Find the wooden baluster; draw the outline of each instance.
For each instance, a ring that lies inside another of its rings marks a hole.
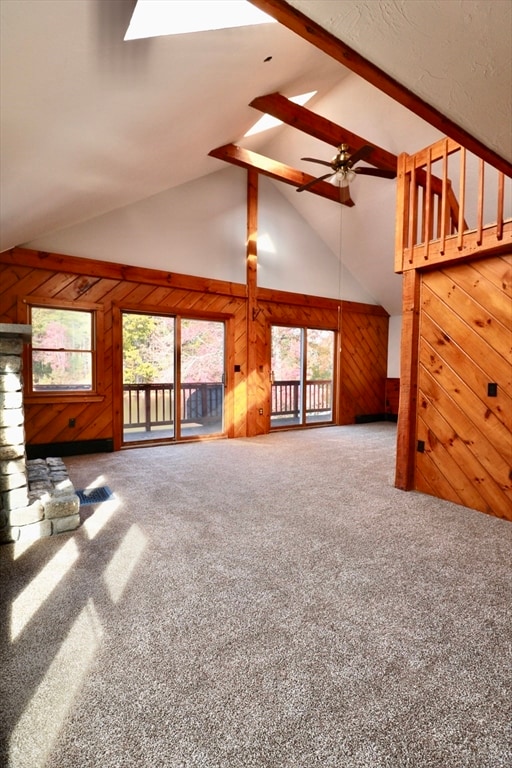
[[[438,225],[440,224],[440,253],[444,255],[445,249],[446,227],[447,222],[446,218],[447,212],[447,201],[448,191],[447,187],[448,183],[448,155],[447,151],[448,147],[448,140],[446,139],[444,143],[443,154],[443,171],[442,184],[441,203],[440,222],[438,220]]]
[[[411,207],[409,199],[410,179],[406,166],[407,154],[403,153],[398,157],[397,170],[397,199],[396,218],[395,241],[395,271],[400,272],[404,266],[404,254],[406,247],[411,248],[411,230],[408,226],[411,211]]]
[[[428,261],[429,255],[429,248],[432,230],[432,213],[431,202],[432,204],[431,191],[432,186],[431,183],[432,179],[431,162],[431,147],[429,146],[427,154],[426,179],[426,186],[424,196],[424,259]]]
[[[459,209],[458,232],[457,248],[462,251],[464,236],[464,221],[465,199],[466,164],[466,151],[464,147],[461,147],[460,152],[460,177],[459,200]]]
[[[201,408],[201,417],[204,418],[209,415],[208,405],[207,390],[207,385],[203,383],[200,384]]]
[[[503,173],[499,171],[498,176],[498,190],[497,213],[497,233],[496,231],[497,240],[502,240],[503,236],[504,210],[504,188],[505,190],[504,178],[505,178]]]
[[[478,195],[477,224],[477,245],[482,245],[483,222],[484,200],[484,180],[485,166],[484,161],[480,158],[479,163]]]
[[[413,264],[413,250],[418,241],[418,185],[416,179],[416,167],[413,165],[410,178],[410,200],[409,207],[410,217],[408,227],[409,225],[409,245],[410,251],[409,262]]]
[[[145,428],[147,432],[151,431],[151,413],[150,390],[150,385],[144,385],[144,394],[145,416]]]

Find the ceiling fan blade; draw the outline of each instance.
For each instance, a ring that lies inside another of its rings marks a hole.
[[[316,178],[297,188],[296,191],[299,192],[306,190],[313,185],[318,182],[326,179],[332,176],[333,172],[331,170],[331,172]]]
[[[302,157],[301,160],[318,163],[328,167],[332,168],[332,164],[329,162],[314,158],[306,157]]]
[[[362,175],[366,175],[384,178],[392,179],[396,178],[396,172],[389,170],[380,169],[367,167],[359,167],[352,169],[354,173]]]
[[[358,162],[368,157],[372,153],[373,149],[370,145],[364,145],[350,156],[350,165],[353,166]]]

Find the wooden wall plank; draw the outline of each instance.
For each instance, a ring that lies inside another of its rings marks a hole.
[[[435,351],[433,347],[428,344],[422,333],[422,342],[420,346],[420,390],[424,379],[425,373],[442,387],[443,394],[450,398],[450,412],[455,405],[465,416],[472,441],[478,445],[479,458],[482,463],[490,472],[494,470],[503,472],[503,477],[508,476],[509,466],[503,458],[510,447],[510,428],[490,409],[489,404],[498,398],[487,398],[488,404],[484,399],[485,391],[478,394]],[[502,414],[510,421],[510,415]]]
[[[111,262],[102,262],[92,259],[32,250],[19,247],[0,253],[0,263],[12,266],[20,265],[38,270],[45,269],[55,272],[72,272],[79,275],[86,275],[130,282],[137,284],[147,283],[152,286],[162,285],[177,289],[182,288],[188,291],[198,291],[202,293],[212,292],[218,294],[224,293],[242,298],[245,297],[245,286],[230,282],[209,278],[191,276],[178,273],[133,266]]]
[[[436,446],[437,450],[433,452],[428,441],[428,437],[434,440],[433,436],[422,420],[420,412],[418,427],[418,434],[422,440],[426,435],[426,451],[420,456],[415,469],[416,490],[436,496],[442,495],[443,499],[459,504],[464,505],[466,501],[464,489],[471,485],[471,479],[464,470],[465,464],[460,466],[453,455],[446,450],[442,441]],[[483,511],[491,513],[491,509],[487,506]]]
[[[425,442],[425,453],[415,453],[415,488],[452,500],[461,499],[466,506],[512,520],[512,305],[510,293],[510,256],[491,256],[481,259],[421,274],[421,316],[418,346],[419,358],[417,439]],[[488,392],[488,383],[497,384],[496,397]]]
[[[471,263],[472,268],[481,274],[492,283],[495,289],[501,290],[507,297],[512,298],[512,256],[502,256],[501,258],[481,259]],[[512,313],[512,308],[509,303],[510,312]]]
[[[509,466],[505,477],[500,471],[502,467],[491,473],[484,465],[482,457],[489,450],[489,442],[483,450],[479,433],[468,418],[452,401],[438,382],[424,372],[420,377],[419,398],[419,408],[427,430],[427,434],[420,432],[418,426],[418,440],[425,440],[425,452],[430,454],[432,459],[438,456],[439,446],[451,453],[457,466],[464,469],[468,479],[463,486],[457,490],[466,506],[512,520],[512,495],[508,478]],[[420,467],[425,454],[417,452],[417,463]],[[437,464],[441,469],[445,464],[437,457]]]
[[[470,354],[471,360],[490,376],[489,381],[493,381],[497,378],[506,383],[506,390],[509,391],[509,385],[511,374],[511,369],[509,359],[494,348],[491,342],[494,337],[491,333],[486,336],[482,331],[482,327],[475,324],[470,325],[455,311],[451,311],[450,304],[440,298],[437,293],[431,290],[430,283],[425,282],[422,287],[422,311],[426,313],[433,319],[437,318],[438,324],[443,330],[443,339],[446,344],[455,343],[462,349],[471,350]],[[503,328],[505,337],[500,343],[501,348],[506,346],[508,333]],[[441,339],[437,345],[441,345]]]
[[[506,388],[501,387],[497,397],[487,397],[487,388],[490,378],[490,374],[482,370],[479,365],[474,364],[467,352],[458,345],[447,342],[446,335],[440,326],[436,324],[428,314],[424,313],[422,317],[422,348],[421,355],[424,365],[435,373],[443,374],[446,372],[448,376],[457,376],[456,372],[471,366],[471,375],[462,380],[459,376],[452,384],[452,388],[459,390],[460,386],[468,389],[467,398],[475,403],[474,408],[482,408],[482,414],[487,421],[491,415],[500,421],[508,432],[512,432],[512,395]],[[460,390],[456,394],[460,397]]]

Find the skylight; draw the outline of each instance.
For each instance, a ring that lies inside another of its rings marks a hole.
[[[124,41],[159,36],[212,30],[276,22],[273,18],[258,9],[246,0],[137,0],[128,29],[124,37]]]
[[[264,114],[244,135],[244,138],[251,136],[282,124],[282,121],[268,114]],[[317,90],[293,97],[288,100],[294,103],[303,106],[317,93]]]

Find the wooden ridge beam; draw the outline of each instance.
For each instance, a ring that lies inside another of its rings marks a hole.
[[[284,0],[248,0],[254,5],[350,70],[355,73],[449,137],[508,176],[512,176],[512,164],[467,131],[385,72],[297,9],[291,6]]]
[[[397,156],[390,152],[357,135],[329,120],[312,112],[305,107],[295,104],[279,93],[271,93],[254,99],[249,105],[280,120],[284,123],[331,145],[337,147],[343,143],[347,143],[352,153],[366,145],[372,147],[372,153],[364,161],[378,168],[397,172]]]
[[[276,180],[298,187],[312,181],[315,177],[252,151],[233,144],[228,144],[209,151],[208,155],[246,169],[255,169],[260,173]],[[325,181],[320,181],[308,189],[308,191],[337,203],[352,207],[355,203],[350,199],[341,203],[339,188]]]

